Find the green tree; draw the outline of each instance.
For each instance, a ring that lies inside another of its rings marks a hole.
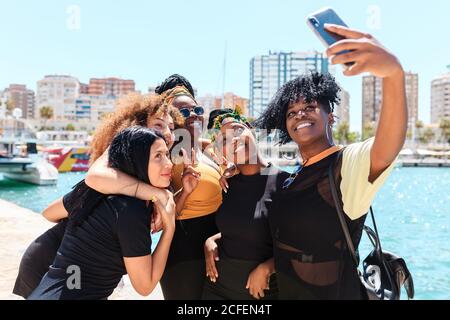
[[[359,134],[356,132],[351,132],[349,126],[348,122],[344,122],[338,126],[334,131],[333,134],[334,140],[340,144],[348,144],[356,142],[359,138]]]
[[[357,142],[360,138],[360,136],[358,132],[349,132],[347,139],[347,143],[349,144]]]
[[[415,125],[416,129],[419,130],[423,128],[424,127],[424,123],[420,120],[418,120]]]
[[[362,139],[363,141],[375,136],[375,124],[373,123],[364,123],[362,134]]]
[[[343,143],[347,142],[347,137],[349,133],[349,126],[347,122],[343,122],[343,123],[337,126],[333,133],[334,140],[340,144],[345,144]]]
[[[7,114],[11,114],[15,106],[14,101],[12,100],[7,99],[4,103],[5,103],[6,110]],[[0,105],[1,107],[3,103],[0,99]]]
[[[430,128],[426,128],[426,129],[422,131],[419,135],[419,141],[423,144],[428,144],[435,136],[435,135],[434,131]]]
[[[68,131],[75,131],[75,126],[73,124],[69,123],[66,127],[65,130]]]
[[[441,133],[442,137],[446,143],[450,143],[450,120],[448,119],[441,119],[439,126],[440,130],[441,128]]]
[[[44,106],[39,109],[40,114],[40,117],[44,119],[44,127],[45,129],[48,120],[52,118],[54,114],[53,109],[51,106]]]

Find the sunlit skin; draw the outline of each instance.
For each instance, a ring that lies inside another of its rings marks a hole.
[[[203,129],[203,125],[204,119],[203,115],[199,116],[192,112],[191,111],[191,116],[186,119],[185,124],[185,128],[189,131],[191,138],[191,144],[192,146],[196,145],[195,141],[195,137],[199,137],[201,134]],[[180,96],[173,100],[172,105],[178,109],[188,108],[193,109],[197,105],[195,101],[191,98],[187,96]]]
[[[286,125],[289,135],[296,144],[301,148],[302,156],[304,159],[308,159],[333,145],[332,138],[332,131],[331,127],[334,121],[332,113],[328,113],[316,102],[306,103],[303,98],[301,100],[289,106],[286,115]]]
[[[160,239],[154,252],[150,255],[135,257],[125,257],[123,258],[127,273],[134,288],[140,295],[147,296],[152,292],[162,277],[165,267],[171,243],[175,230],[175,205],[171,193],[165,204],[158,198],[154,199],[153,205],[159,219],[160,229],[164,230],[161,235]],[[171,179],[172,162],[169,158],[169,151],[166,143],[163,139],[159,138],[153,142],[150,151],[149,164],[147,169],[150,182],[154,187],[161,188],[166,188],[170,185]],[[49,206],[42,214],[50,221],[57,222],[67,217],[68,213],[64,207],[62,197]],[[161,121],[156,118],[156,122]]]
[[[254,175],[260,173],[262,169],[267,167],[268,164],[263,161],[258,152],[255,139],[251,131],[248,127],[241,123],[233,121],[225,124],[221,127],[220,132],[216,138],[216,148],[221,151],[226,160],[236,164],[237,171],[230,174]],[[264,297],[264,290],[269,289],[268,285],[270,276],[275,270],[273,258],[268,260],[258,265],[249,275],[245,287],[256,300]],[[216,267],[216,263],[219,259],[217,242],[221,237],[221,232],[207,239],[204,246],[207,277],[214,283],[219,276],[219,273]],[[224,175],[220,181],[221,186],[226,193],[229,187]]]
[[[166,113],[162,115],[156,115],[149,117],[149,118],[147,122],[147,127],[153,129],[160,131],[163,135],[166,141],[168,148],[171,149],[174,143],[174,139],[173,132],[175,129],[173,118],[167,113]]]
[[[228,162],[232,162],[236,164],[239,170],[244,173],[242,170],[249,171],[247,170],[258,172],[263,164],[258,154],[255,139],[249,128],[242,124],[237,122],[231,122],[223,125],[220,130],[220,134],[217,136],[216,145],[219,150]]]
[[[148,169],[148,175],[151,185],[152,185],[158,188],[166,188],[170,185],[171,179],[171,174],[173,165],[169,157],[169,151],[167,145],[163,139],[157,139],[152,145],[150,152],[149,164]]]
[[[370,34],[336,25],[325,25],[326,30],[341,36],[346,39],[337,42],[329,47],[326,53],[333,65],[338,64],[355,63],[350,67],[344,69],[344,76],[355,76],[366,72],[383,79],[383,96],[379,122],[370,156],[370,170],[368,181],[373,183],[387,167],[389,167],[398,155],[403,146],[406,135],[408,114],[406,104],[404,71],[398,59]],[[288,112],[295,112],[308,107],[305,101],[299,101],[290,105],[285,117],[287,130],[292,139],[298,144],[302,159],[306,160],[320,153],[330,147],[333,143],[330,131],[327,127],[333,122],[332,114],[327,114],[321,105],[319,112],[302,113],[290,117]],[[311,125],[298,126],[309,121]],[[338,54],[345,50],[349,52],[342,54]]]

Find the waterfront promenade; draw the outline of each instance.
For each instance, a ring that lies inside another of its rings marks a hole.
[[[6,201],[0,199],[0,254],[1,258],[0,267],[0,300],[19,300],[23,298],[11,294],[22,255],[30,243],[41,234],[47,230],[52,224],[36,213]],[[128,278],[125,276],[123,280],[110,298],[112,300],[139,300],[143,299],[154,300],[162,300],[163,297],[159,284],[150,296],[144,298],[138,295],[132,287]]]

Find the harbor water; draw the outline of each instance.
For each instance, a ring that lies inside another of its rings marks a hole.
[[[404,258],[413,276],[416,290],[416,299],[450,299],[450,181],[450,168],[396,168],[377,196],[374,205],[374,209],[383,249],[393,252]],[[30,209],[36,212],[41,212],[49,203],[65,194],[79,181],[84,178],[84,173],[68,173],[60,175],[57,186],[36,186],[12,181],[0,178],[0,198]],[[369,241],[364,236],[359,250],[362,259],[368,254],[370,248]],[[156,241],[159,235],[154,235]],[[369,226],[371,219],[367,219]]]

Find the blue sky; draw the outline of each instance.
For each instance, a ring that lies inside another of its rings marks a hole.
[[[24,83],[35,91],[37,81],[47,74],[71,74],[86,83],[90,77],[117,76],[135,80],[139,90],[146,91],[148,86],[159,83],[167,76],[175,72],[185,75],[199,91],[200,96],[206,93],[220,94],[222,89],[224,45],[227,41],[226,90],[248,97],[249,92],[249,60],[255,55],[275,51],[323,50],[323,46],[306,25],[303,19],[307,14],[323,6],[332,6],[349,26],[370,32],[399,57],[405,69],[419,73],[419,116],[424,122],[429,122],[430,83],[433,78],[447,71],[446,66],[450,64],[449,18],[450,4],[448,0],[411,1],[397,0],[324,1],[286,0],[230,0],[226,1],[204,0],[174,0],[170,1],[116,0],[70,0],[12,1],[0,0],[0,89],[11,83]],[[351,128],[359,131],[361,119],[361,77],[345,78],[338,66],[337,78],[351,95]],[[71,10],[71,4],[80,9],[79,26]]]

